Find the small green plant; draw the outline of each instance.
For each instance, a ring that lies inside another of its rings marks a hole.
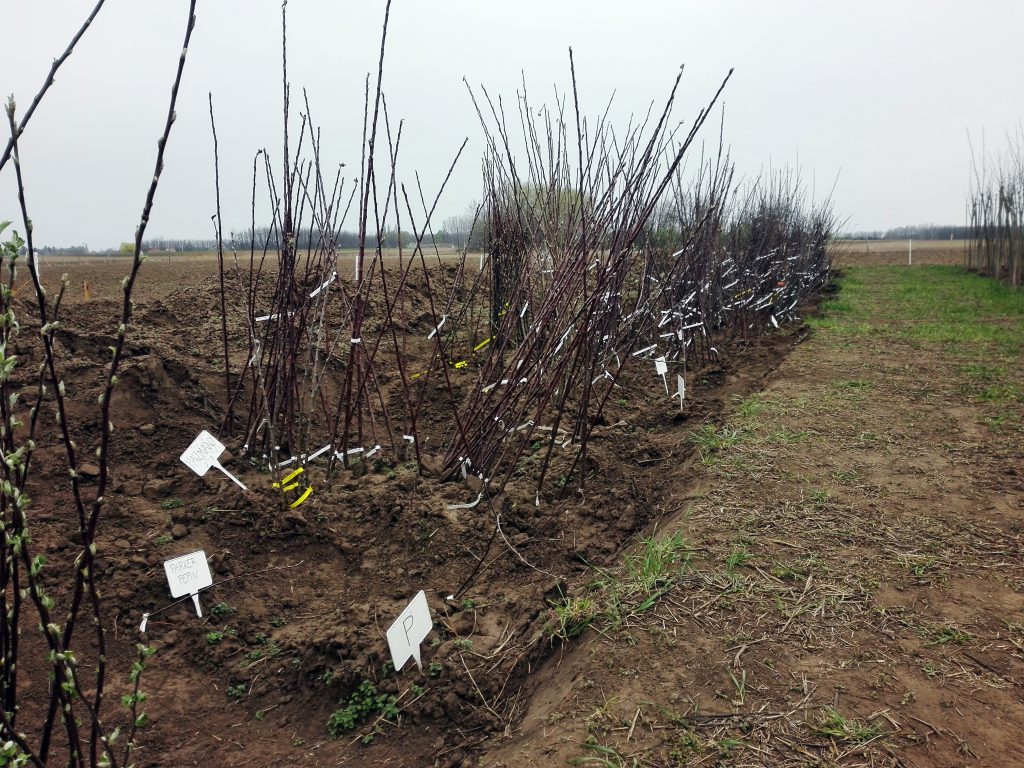
[[[683,730],[674,738],[673,747],[669,753],[669,758],[675,763],[686,765],[691,758],[700,755],[702,750],[701,743],[697,735],[684,726],[686,725],[681,723]]]
[[[158,536],[154,541],[155,546],[163,546],[173,541],[173,537],[169,534],[165,534]]]
[[[442,673],[444,669],[443,664],[435,661],[436,662],[431,662],[428,666],[428,675],[433,678],[439,677]]]
[[[279,628],[283,627],[287,624],[287,620],[281,616],[276,616],[271,619],[270,623],[272,627]]]
[[[167,510],[177,509],[184,506],[183,502],[177,498],[171,498],[164,500],[161,504],[162,509]]]
[[[735,445],[742,439],[742,433],[734,428],[725,427],[717,430],[713,424],[706,424],[690,435],[691,441],[697,445],[702,461],[706,466],[714,461],[714,456],[725,448]]]
[[[220,631],[211,631],[206,633],[206,641],[208,645],[216,645],[221,643],[224,637],[224,633]]]
[[[822,714],[817,724],[811,728],[818,735],[827,736],[839,741],[862,744],[871,740],[882,734],[882,730],[872,723],[865,723],[853,718],[847,718],[830,706],[824,706],[822,710]]]
[[[720,758],[725,759],[731,758],[736,750],[743,745],[742,741],[738,739],[730,737],[726,737],[719,740],[716,744],[716,749]]]
[[[837,389],[849,391],[863,391],[873,388],[873,383],[869,381],[858,379],[854,380],[838,381],[833,384]]]
[[[466,651],[471,650],[473,645],[472,640],[468,638],[456,638],[453,642],[455,648]]]
[[[752,419],[759,415],[764,411],[766,406],[764,402],[758,394],[753,394],[747,398],[739,401],[737,408],[737,414],[741,417],[747,419]]]
[[[416,539],[417,543],[420,547],[425,549],[430,543],[432,539],[439,529],[437,528],[431,530],[426,520],[420,519],[417,523],[417,532]]]
[[[564,596],[559,600],[551,605],[558,623],[557,627],[553,630],[554,634],[564,640],[580,636],[597,616],[597,608],[593,599],[586,597],[572,597]]]
[[[732,702],[735,706],[742,706],[745,704],[746,684],[746,673],[745,669],[741,669],[739,678],[734,674],[730,668],[727,671],[731,681],[735,687],[737,696]]]
[[[782,581],[795,581],[800,574],[800,573],[788,565],[777,561],[772,567],[770,571],[771,574]]]
[[[827,504],[831,498],[830,492],[826,489],[822,488],[813,488],[807,488],[805,494],[807,499],[812,502],[815,506],[819,507]]]
[[[559,476],[555,482],[555,487],[560,490],[564,489],[567,485],[571,485],[575,480],[574,475],[568,474],[564,474]]]
[[[767,439],[770,443],[783,444],[793,444],[805,442],[808,438],[810,433],[806,430],[796,431],[792,431],[784,427],[781,427],[771,432]]]
[[[673,582],[690,561],[690,555],[680,532],[676,531],[673,535],[658,539],[651,537],[644,540],[642,547],[638,553],[626,556],[625,561],[628,576],[627,591],[635,593],[651,593]]]
[[[750,553],[739,547],[734,547],[730,553],[726,558],[725,562],[727,571],[730,575],[734,574],[736,568],[743,565],[751,559]]]
[[[570,761],[572,765],[591,766],[598,766],[602,768],[639,768],[640,764],[639,760],[635,757],[631,760],[611,747],[598,743],[592,734],[582,746],[594,754],[577,757]]]
[[[860,474],[854,470],[836,470],[831,473],[831,477],[838,482],[843,483],[852,483],[860,478]]]
[[[927,632],[931,639],[931,645],[941,645],[952,643],[959,645],[963,645],[973,639],[972,635],[965,631],[953,625],[939,625],[931,627]]]
[[[210,615],[218,619],[236,611],[231,606],[224,602],[219,602],[210,609]]]
[[[227,689],[227,697],[233,700],[239,700],[245,697],[248,692],[248,686],[244,683],[238,683],[240,684],[229,685]]]
[[[370,716],[379,715],[389,719],[395,719],[399,713],[395,696],[378,692],[376,687],[370,680],[364,680],[349,697],[345,705],[331,714],[327,723],[327,729],[330,736],[336,739],[353,730]]]
[[[901,555],[897,557],[897,562],[913,576],[919,578],[926,576],[934,567],[937,560],[936,556],[924,555]]]

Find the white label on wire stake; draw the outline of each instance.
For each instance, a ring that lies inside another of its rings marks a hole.
[[[246,486],[219,464],[219,457],[226,447],[207,431],[203,430],[180,457],[181,461],[199,476],[205,476],[211,467],[215,467],[224,474],[243,490],[247,490]]]
[[[420,651],[420,645],[432,629],[432,620],[425,593],[421,589],[388,629],[386,635],[395,670],[399,671],[410,657],[415,660],[420,671],[423,669]]]
[[[172,598],[177,598],[187,594],[192,596],[198,616],[202,617],[198,595],[199,591],[212,586],[212,577],[204,550],[199,550],[194,552],[165,561],[164,566]]]
[[[666,375],[668,371],[668,365],[665,356],[662,356],[654,360],[657,374],[662,378],[666,394],[669,395],[669,390]]]

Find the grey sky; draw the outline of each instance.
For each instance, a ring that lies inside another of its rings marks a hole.
[[[906,223],[962,223],[969,164],[967,133],[996,147],[1024,114],[1018,81],[1024,62],[1024,4],[1014,0],[969,3],[962,0],[876,2],[707,0],[703,2],[566,0],[394,0],[383,83],[391,115],[405,120],[400,175],[407,184],[418,170],[429,193],[435,189],[463,138],[471,141],[441,205],[442,216],[460,212],[480,194],[479,165],[483,136],[461,78],[512,101],[523,76],[535,104],[569,88],[568,46],[573,46],[583,111],[594,116],[616,90],[614,114],[623,119],[663,100],[681,63],[687,65],[675,116],[689,123],[732,66],[737,70],[724,95],[726,137],[740,173],[751,176],[764,167],[799,163],[806,181],[825,194],[839,175],[833,205],[851,229],[882,229]],[[107,247],[132,238],[151,173],[188,6],[184,0],[110,0],[64,69],[22,139],[22,161],[37,243]],[[262,146],[280,155],[280,0],[201,0],[166,168],[148,236],[212,237],[213,176],[207,93],[212,91],[217,114],[225,226],[246,227],[249,217],[252,154]],[[294,98],[306,87],[329,165],[345,161],[352,176],[358,169],[365,74],[375,69],[384,3],[289,0],[289,66]],[[49,67],[93,5],[93,0],[4,0],[4,42],[0,49],[0,94],[13,94],[24,112]],[[11,165],[0,174],[0,219],[18,217]]]

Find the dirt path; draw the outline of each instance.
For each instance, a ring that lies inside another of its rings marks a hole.
[[[489,747],[481,766],[886,765],[929,766],[1024,765],[1024,593],[1024,298],[950,267],[851,267],[812,336],[789,356],[760,393],[736,403],[726,425],[710,425],[696,434],[705,461],[669,476],[662,507],[680,510],[615,571],[595,570],[569,588],[552,613],[564,636],[580,635],[533,675],[531,703],[519,727]]]

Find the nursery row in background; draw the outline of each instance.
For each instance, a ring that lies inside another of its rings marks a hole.
[[[1015,286],[1024,285],[1024,130],[1019,129],[1017,135],[1009,135],[1005,151],[991,155],[982,149],[980,161],[975,157],[972,183],[968,203],[968,215],[971,231],[967,256],[967,266],[984,274],[1003,279]]]
[[[722,345],[778,327],[830,279],[829,239],[835,223],[828,201],[809,201],[796,172],[775,170],[741,182],[721,142],[710,153],[695,141],[722,88],[685,131],[671,118],[678,78],[662,111],[642,123],[613,127],[607,118],[581,119],[579,105],[537,108],[520,92],[512,121],[486,91],[472,93],[486,134],[482,197],[472,229],[485,231],[483,251],[442,256],[430,231],[435,201],[397,181],[401,127],[392,125],[379,93],[367,104],[367,152],[363,178],[347,190],[340,174],[327,181],[319,162],[319,133],[303,114],[297,151],[279,164],[287,171],[280,180],[265,152],[257,154],[253,183],[259,167],[276,216],[268,228],[253,221],[249,254],[237,255],[241,270],[222,264],[221,279],[230,289],[224,301],[225,413],[222,434],[239,438],[249,456],[271,468],[317,460],[328,472],[373,450],[424,464],[421,435],[424,422],[451,425],[444,445],[430,445],[434,465],[446,479],[475,474],[484,488],[503,489],[527,448],[546,445],[535,481],[539,495],[554,452],[568,450],[575,463],[566,475],[583,484],[588,440],[613,392],[667,367],[680,376],[718,357]],[[346,215],[353,208],[364,239],[357,253],[341,255],[338,243]],[[229,332],[241,315],[246,332],[241,338]]]

